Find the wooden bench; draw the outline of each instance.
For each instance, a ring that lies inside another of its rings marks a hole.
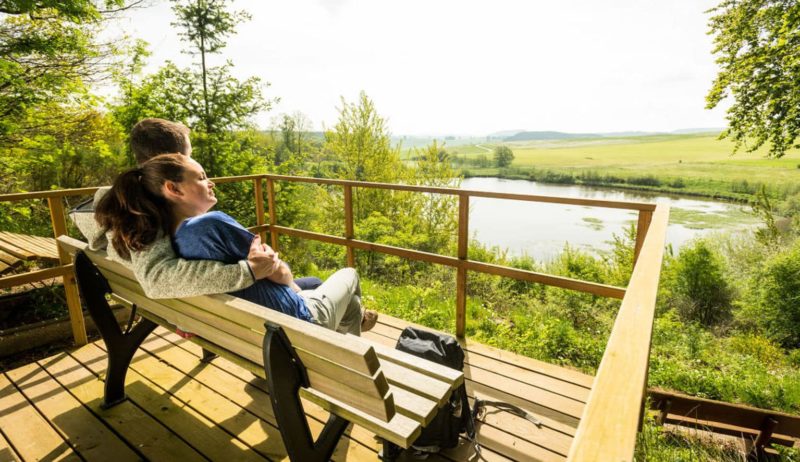
[[[89,251],[86,243],[62,235],[58,240],[62,248],[75,255],[75,272],[83,299],[107,346],[109,356],[105,387],[104,406],[109,407],[125,400],[124,385],[126,372],[136,349],[158,324],[173,330],[177,326],[196,335],[190,339],[207,350],[234,362],[268,381],[271,402],[287,453],[292,461],[328,461],[349,422],[360,425],[384,439],[407,449],[463,380],[463,373],[351,335],[344,335],[228,295],[218,295],[156,300],[147,298],[129,268],[107,258],[104,252]],[[303,409],[301,397],[315,403],[332,414],[315,442],[310,432]],[[124,332],[111,314],[108,302],[109,297],[132,307],[131,321]],[[142,320],[133,325],[134,314],[142,315]]]

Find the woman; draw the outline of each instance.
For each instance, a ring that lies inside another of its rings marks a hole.
[[[177,254],[187,259],[209,259],[230,262],[237,262],[247,255],[251,242],[256,237],[232,218],[221,212],[208,212],[217,202],[213,189],[215,184],[208,179],[200,163],[179,154],[167,154],[154,157],[137,168],[122,173],[115,181],[111,189],[96,208],[97,221],[112,232],[112,245],[122,257],[129,258],[132,252],[141,251],[163,234],[172,235]],[[303,291],[296,285],[290,269],[278,259],[275,254],[275,270],[269,278],[258,281],[250,287],[231,294],[282,312],[341,332],[357,335],[372,328],[377,320],[377,312],[362,309],[359,279],[354,269],[346,268],[336,272],[316,289]]]

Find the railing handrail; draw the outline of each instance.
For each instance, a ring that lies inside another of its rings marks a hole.
[[[569,453],[568,461],[632,461],[636,442],[636,431],[640,424],[645,394],[656,299],[669,214],[669,205],[658,204],[655,211],[641,251],[639,262],[635,266],[608,341]]]

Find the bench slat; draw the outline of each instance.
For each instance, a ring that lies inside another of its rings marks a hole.
[[[380,359],[382,364],[388,362],[396,364],[415,371],[443,382],[451,384],[451,390],[458,388],[463,382],[464,378],[463,373],[454,369],[422,359],[366,338],[361,339],[372,346]]]
[[[313,389],[300,388],[300,395],[318,405],[329,412],[339,415],[356,424],[363,426],[369,430],[374,432],[379,436],[403,447],[409,447],[421,432],[421,424],[400,413],[396,413],[388,423],[379,421],[375,417],[359,411],[326,394]]]
[[[439,381],[415,371],[404,368],[390,361],[382,361],[381,366],[389,383],[397,387],[412,391],[435,401],[441,405],[449,400],[452,390],[449,383]]]

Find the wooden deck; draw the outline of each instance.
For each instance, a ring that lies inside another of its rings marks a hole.
[[[143,344],[129,369],[127,391],[129,400],[107,411],[100,408],[106,359],[102,340],[0,374],[0,461],[15,460],[151,460],[155,461],[188,460],[280,460],[286,458],[266,391],[266,382],[221,358],[207,365],[199,363],[200,347],[160,328]],[[519,417],[490,408],[477,427],[483,455],[489,461],[522,460],[565,461],[593,380],[590,376],[468,341],[465,373],[469,396],[510,402],[531,411],[544,425],[540,428]],[[334,460],[376,460],[380,446],[371,434],[359,427],[352,427],[337,448]],[[382,314],[380,323],[367,337],[393,347],[406,322]],[[431,460],[469,460],[475,453],[466,441],[461,446]],[[328,415],[310,402],[305,404],[313,432],[318,432]]]

